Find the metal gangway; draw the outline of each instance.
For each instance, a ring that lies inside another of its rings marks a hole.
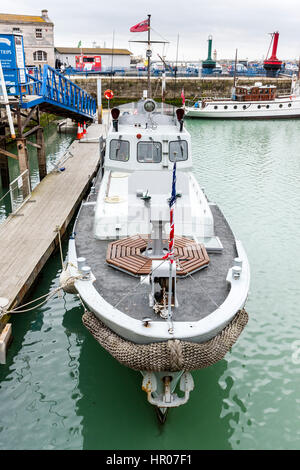
[[[96,100],[89,94],[69,79],[45,63],[42,69],[36,68],[26,71],[26,81],[19,86],[19,104],[20,108],[29,109],[38,105],[41,111],[51,113],[76,120],[94,120],[96,113]],[[23,71],[19,70],[19,74]]]

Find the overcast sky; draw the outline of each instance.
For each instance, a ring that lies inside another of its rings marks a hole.
[[[139,0],[41,0],[0,0],[0,13],[7,13],[40,15],[41,8],[48,9],[49,16],[54,23],[55,46],[76,46],[81,39],[83,47],[92,47],[94,41],[100,46],[112,47],[113,31],[115,31],[114,47],[119,48],[127,48],[135,54],[144,54],[146,47],[129,42],[129,40],[146,39],[148,33],[130,33],[128,28],[147,18],[147,14],[151,14],[152,40],[166,40],[171,43],[165,46],[164,53],[169,60],[176,59],[177,39],[179,34],[178,60],[201,60],[207,58],[207,38],[210,33],[213,37],[213,50],[217,49],[217,58],[234,58],[236,47],[239,59],[261,59],[266,56],[270,41],[269,33],[278,30],[280,34],[277,55],[278,59],[298,59],[300,55],[300,0],[212,0],[153,0],[149,1]],[[158,58],[156,53],[163,54],[163,45],[153,47],[153,59]]]

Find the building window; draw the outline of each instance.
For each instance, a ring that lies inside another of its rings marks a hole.
[[[41,39],[43,37],[42,33],[42,29],[40,28],[36,28],[35,31],[35,35],[37,39]]]
[[[47,61],[47,53],[43,51],[39,51],[41,50],[34,52],[33,55],[34,61]]]

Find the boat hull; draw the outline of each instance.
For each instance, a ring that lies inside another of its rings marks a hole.
[[[277,119],[300,118],[300,98],[296,98],[294,99],[277,99],[273,101],[267,102],[260,101],[252,102],[222,101],[212,101],[206,102],[204,107],[201,107],[201,102],[198,107],[185,107],[185,114],[187,117],[209,119],[207,118],[220,119]]]

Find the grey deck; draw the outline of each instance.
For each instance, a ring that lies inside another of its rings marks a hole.
[[[164,321],[149,306],[149,286],[139,286],[139,278],[134,277],[113,268],[106,263],[107,248],[109,241],[97,240],[93,238],[93,229],[94,207],[90,205],[83,205],[80,212],[76,226],[76,244],[77,256],[85,257],[96,278],[94,285],[101,296],[112,305],[118,304],[118,309],[136,319],[151,318],[155,321]],[[215,233],[220,239],[224,248],[222,253],[209,253],[210,263],[208,267],[186,278],[177,280],[177,296],[179,304],[178,308],[174,309],[173,316],[173,321],[195,321],[205,317],[215,310],[225,299],[229,293],[226,277],[229,268],[233,266],[233,260],[237,255],[234,236],[226,220],[217,205],[212,205],[211,209],[214,217]]]

